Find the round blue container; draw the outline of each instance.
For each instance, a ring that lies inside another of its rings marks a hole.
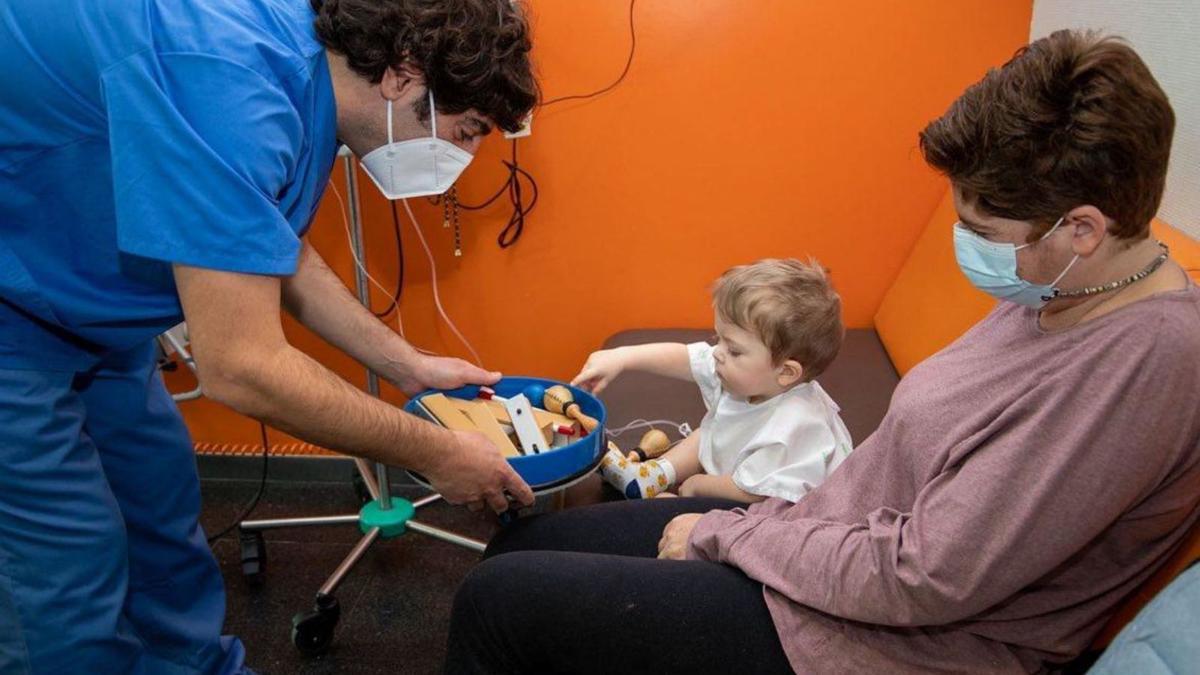
[[[606,411],[601,401],[588,392],[549,379],[513,376],[504,378],[491,387],[499,396],[507,398],[520,394],[529,386],[536,385],[546,388],[557,385],[568,386],[583,413],[596,419],[599,423],[594,431],[567,445],[540,453],[507,458],[509,463],[534,491],[540,491],[565,486],[594,469],[605,452],[605,437]],[[404,410],[415,415],[424,416],[417,402],[427,394],[438,393],[461,399],[472,400],[478,398],[479,386],[472,385],[452,390],[440,391],[430,390],[417,395],[405,405]],[[530,401],[534,407],[542,407],[541,401]],[[418,475],[413,477],[423,483],[428,482]]]

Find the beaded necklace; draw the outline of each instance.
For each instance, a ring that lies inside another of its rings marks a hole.
[[[1089,296],[1101,293],[1110,292],[1141,280],[1153,273],[1166,261],[1169,255],[1169,247],[1160,241],[1155,242],[1161,247],[1162,253],[1153,260],[1142,270],[1124,279],[1097,286],[1093,286],[1069,291],[1060,291],[1055,289],[1053,298],[1065,298]]]

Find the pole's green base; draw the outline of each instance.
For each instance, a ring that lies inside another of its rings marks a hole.
[[[391,497],[391,508],[386,510],[380,509],[378,500],[370,501],[360,510],[359,519],[360,530],[365,534],[374,528],[378,527],[382,538],[388,539],[404,534],[407,521],[415,515],[415,508],[411,502],[399,498]]]

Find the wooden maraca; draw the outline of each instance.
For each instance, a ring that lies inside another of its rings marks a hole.
[[[644,434],[639,442],[638,447],[628,453],[627,458],[631,461],[644,461],[658,457],[665,453],[670,446],[670,441],[667,435],[662,431],[655,429],[651,429]]]
[[[588,433],[594,431],[599,424],[597,420],[583,413],[579,404],[575,402],[572,393],[565,386],[558,385],[546,388],[544,400],[545,409],[571,418],[579,422]]]

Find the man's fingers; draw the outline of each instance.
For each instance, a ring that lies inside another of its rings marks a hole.
[[[487,502],[489,507],[497,514],[503,513],[509,509],[509,504],[507,499],[503,493],[493,493],[487,493]]]
[[[467,504],[468,510],[472,512],[479,512],[483,510],[485,506],[482,501],[472,501]]]
[[[459,374],[460,385],[469,384],[492,385],[499,381],[503,375],[497,371],[488,371],[464,361],[459,361],[462,367]]]
[[[532,490],[522,478],[510,467],[509,473],[505,485],[506,490],[511,494],[515,501],[525,506],[531,506],[534,502],[534,495]]]

